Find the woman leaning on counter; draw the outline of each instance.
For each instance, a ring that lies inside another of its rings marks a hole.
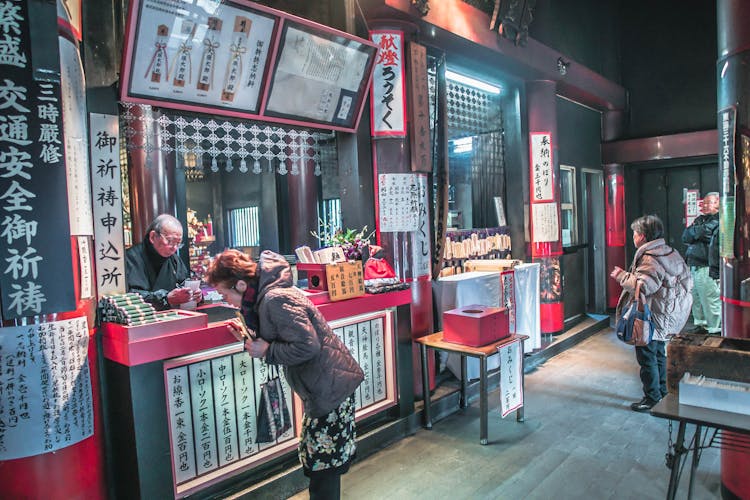
[[[265,358],[266,362],[283,366],[286,379],[292,389],[303,400],[304,412],[298,453],[304,472],[310,479],[309,491],[311,499],[340,499],[340,476],[347,472],[356,451],[356,436],[354,414],[354,392],[364,378],[363,372],[344,344],[333,332],[317,308],[294,286],[291,269],[284,257],[270,251],[262,252],[257,266],[249,256],[236,250],[226,250],[215,258],[208,270],[207,281],[216,288],[228,303],[240,308],[248,327],[256,332],[256,337],[245,341],[245,349],[252,357]],[[238,321],[229,324],[231,329],[240,330],[242,325]]]

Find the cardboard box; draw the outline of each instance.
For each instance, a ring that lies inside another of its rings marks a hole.
[[[486,345],[510,336],[509,321],[507,308],[501,308],[478,305],[467,306],[443,312],[443,337],[444,341],[475,347]]]

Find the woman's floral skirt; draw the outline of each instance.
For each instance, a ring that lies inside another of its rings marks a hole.
[[[300,461],[306,474],[329,469],[342,474],[347,471],[350,463],[356,453],[356,436],[354,412],[355,408],[355,401],[353,395],[345,399],[340,406],[324,416],[317,418],[311,418],[307,415],[303,416],[302,429],[298,451]]]

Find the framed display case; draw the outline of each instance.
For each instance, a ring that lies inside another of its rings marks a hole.
[[[215,0],[193,3],[164,0],[133,0],[130,4],[121,74],[121,100],[178,109],[333,130],[352,131],[358,126],[372,74],[377,48],[372,42],[286,13],[244,0]]]

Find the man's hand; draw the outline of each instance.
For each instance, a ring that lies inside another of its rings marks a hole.
[[[167,296],[167,300],[171,306],[175,306],[191,301],[193,296],[193,291],[189,288],[184,287],[182,288],[177,288],[169,292]]]

